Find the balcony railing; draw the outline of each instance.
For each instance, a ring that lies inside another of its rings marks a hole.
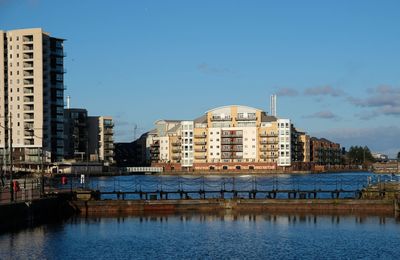
[[[206,155],[195,155],[194,158],[197,159],[206,159],[207,158]]]
[[[229,116],[222,117],[220,116],[212,116],[211,119],[211,121],[230,121],[233,119]]]
[[[194,135],[194,138],[199,138],[197,139],[206,138],[207,135],[205,134],[197,134],[199,135]]]
[[[205,152],[208,150],[205,148],[195,148],[194,151],[197,152]]]
[[[259,136],[262,137],[277,137],[278,135],[278,133],[260,133]]]
[[[241,140],[237,140],[233,141],[228,139],[229,140],[226,140],[222,139],[221,144],[226,145],[242,144],[243,144],[243,141]]]
[[[181,146],[181,142],[172,142],[172,146]]]
[[[236,121],[256,121],[257,119],[257,117],[246,117],[248,118],[240,117],[236,117]]]
[[[223,134],[222,132],[221,138],[239,138],[243,137],[243,135],[238,133],[234,134]]]
[[[197,145],[206,145],[206,141],[195,141],[194,144]]]
[[[172,152],[175,153],[180,153],[181,151],[181,149],[179,148],[172,148]]]
[[[260,151],[276,151],[277,153],[278,149],[276,146],[275,148],[269,147],[260,147]]]

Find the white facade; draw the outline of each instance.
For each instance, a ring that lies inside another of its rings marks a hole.
[[[170,160],[169,137],[167,136],[163,136],[165,137],[160,137],[158,138],[160,143],[160,160],[163,161],[168,162]]]
[[[182,151],[182,159],[181,163],[183,167],[191,167],[193,166],[194,158],[194,123],[193,121],[182,121],[181,124],[181,129],[182,147],[181,145]]]
[[[209,136],[208,143],[208,147],[209,157],[211,160],[216,162],[220,160],[221,158],[221,146],[220,148],[221,142],[221,135],[222,129],[220,128],[208,128],[208,138]]]
[[[289,119],[277,119],[279,132],[278,131],[279,146],[278,151],[279,153],[278,166],[290,166],[291,164],[291,123]]]
[[[255,127],[244,127],[242,128],[238,128],[238,130],[242,130],[243,132],[243,157],[244,159],[248,159],[250,161],[255,161],[257,158],[257,128]]]

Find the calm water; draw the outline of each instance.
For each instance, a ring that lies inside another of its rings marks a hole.
[[[399,176],[383,175],[377,175],[367,172],[361,172],[357,173],[341,173],[319,174],[273,174],[265,176],[238,175],[234,176],[168,176],[150,175],[128,176],[87,178],[86,186],[93,189],[98,189],[102,191],[137,191],[139,190],[152,192],[157,190],[170,191],[184,190],[189,191],[210,190],[214,191],[227,190],[239,190],[248,191],[254,189],[267,191],[276,190],[346,190],[351,191],[360,190],[368,185],[368,181],[373,182],[382,181],[399,180]],[[70,188],[71,182],[74,187],[82,185],[79,182],[80,176],[74,179],[70,179],[67,185],[57,187]],[[342,192],[340,197],[356,197],[356,192]],[[192,198],[199,198],[199,193],[190,194]],[[127,198],[138,198],[138,195],[128,195]],[[277,194],[282,198],[287,198],[287,194]],[[321,196],[330,197],[330,193]],[[102,198],[116,198],[111,196]],[[239,195],[246,196],[245,192]],[[261,194],[258,196],[265,196],[265,194]],[[225,197],[229,199],[229,194]],[[173,198],[172,194],[169,198]],[[177,199],[179,195],[175,195]]]
[[[75,218],[63,223],[42,226],[14,233],[0,234],[0,259],[400,259],[400,223],[393,218],[384,217],[336,216],[265,215],[261,214],[251,215],[200,215],[147,216],[139,216],[112,218]]]

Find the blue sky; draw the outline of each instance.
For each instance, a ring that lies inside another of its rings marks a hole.
[[[268,111],[270,94],[278,93],[278,116],[292,119],[296,126],[318,137],[327,137],[347,147],[351,145],[367,145],[374,151],[384,152],[393,156],[400,148],[400,25],[400,1],[368,1],[364,0],[344,1],[175,1],[112,1],[0,0],[0,30],[10,30],[20,28],[41,27],[55,36],[67,39],[65,43],[67,73],[65,77],[66,95],[71,95],[73,107],[86,107],[91,115],[112,115],[116,120],[116,141],[131,141],[134,136],[134,125],[138,126],[137,135],[152,128],[156,119],[192,119],[215,107],[232,104],[253,106]]]

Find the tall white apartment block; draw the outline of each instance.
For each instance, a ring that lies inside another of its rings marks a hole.
[[[64,153],[63,129],[64,83],[64,62],[63,39],[52,37],[39,28],[4,31],[0,31],[0,142],[0,149],[7,149],[12,141],[13,157],[17,161],[37,162],[42,159],[42,155],[46,155],[48,160],[61,161]],[[12,140],[8,140],[12,132]]]
[[[290,166],[291,164],[291,123],[289,119],[279,119],[277,120],[278,124],[278,151],[279,155],[278,162],[278,166]]]
[[[181,148],[182,154],[182,167],[189,167],[193,166],[194,156],[194,144],[193,140],[194,136],[194,122],[192,121],[182,121],[181,124],[181,136],[182,144]]]

